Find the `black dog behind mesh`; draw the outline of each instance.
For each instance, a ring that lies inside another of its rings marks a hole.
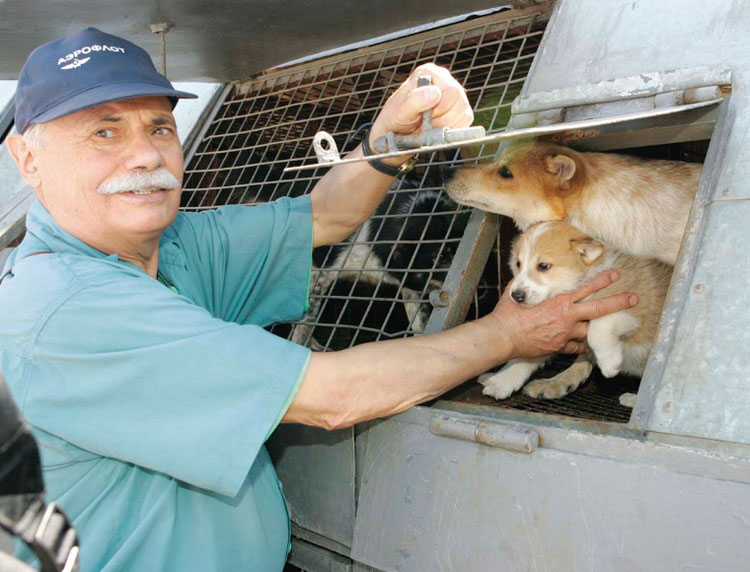
[[[311,287],[310,309],[303,322],[295,327],[292,333],[292,340],[317,349],[342,349],[356,344],[423,331],[430,313],[429,292],[441,287],[470,215],[441,193],[433,190],[419,190],[420,179],[398,181],[386,196],[374,215],[344,243],[316,249],[314,253],[314,269]]]

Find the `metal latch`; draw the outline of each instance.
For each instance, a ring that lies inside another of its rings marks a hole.
[[[454,417],[442,414],[435,414],[430,421],[430,431],[435,435],[444,436],[523,453],[533,453],[539,445],[539,435],[534,429],[515,424],[508,424]]]
[[[451,129],[446,127],[440,128],[432,128],[432,109],[422,113],[422,121],[420,132],[415,135],[398,135],[389,131],[386,136],[378,138],[372,146],[379,154],[353,159],[341,159],[338,148],[332,136],[324,131],[317,132],[313,140],[313,147],[318,163],[285,168],[284,172],[330,166],[341,163],[369,161],[418,153],[470,144],[486,136],[486,132],[484,126],[476,126],[465,128]],[[422,87],[432,84],[432,78],[427,75],[423,75],[418,78],[417,86]]]

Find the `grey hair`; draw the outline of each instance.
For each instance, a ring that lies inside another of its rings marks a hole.
[[[38,123],[31,123],[22,135],[24,141],[29,148],[34,149],[39,149],[43,146],[44,132],[44,124]]]

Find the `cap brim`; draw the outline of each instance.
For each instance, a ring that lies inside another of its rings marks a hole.
[[[173,100],[173,109],[176,104],[176,100],[184,98],[195,99],[198,95],[187,92],[172,89],[152,84],[140,83],[123,83],[119,84],[109,84],[91,89],[78,94],[54,106],[31,119],[29,123],[44,123],[72,113],[107,103],[140,97],[157,96],[163,96]]]

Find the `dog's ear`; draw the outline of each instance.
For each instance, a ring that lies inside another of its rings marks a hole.
[[[571,249],[579,253],[584,263],[591,264],[597,260],[604,252],[604,245],[600,242],[592,238],[587,237],[585,238],[571,239],[570,242]]]
[[[543,159],[545,168],[548,172],[556,177],[562,182],[566,182],[573,178],[576,171],[576,162],[570,157],[563,154],[547,154]]]

